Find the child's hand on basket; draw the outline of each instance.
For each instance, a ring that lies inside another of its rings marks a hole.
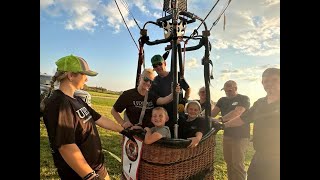
[[[188,148],[192,148],[196,147],[201,139],[200,139],[197,137],[190,137],[192,138],[187,138],[191,140],[191,142],[189,146],[188,147]]]

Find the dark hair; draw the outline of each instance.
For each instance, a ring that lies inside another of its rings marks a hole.
[[[278,68],[268,68],[263,72],[262,77],[264,77],[274,75],[276,75],[280,77],[280,69]]]

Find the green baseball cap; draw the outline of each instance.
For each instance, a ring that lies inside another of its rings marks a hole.
[[[161,55],[157,54],[158,55],[154,55],[151,59],[151,61],[152,65],[157,64],[164,61],[163,57]]]
[[[60,58],[57,62],[56,60],[57,70],[59,71],[72,72],[77,73],[81,73],[85,74],[89,76],[96,76],[98,73],[91,70],[90,70],[88,65],[86,61],[82,58],[77,56],[76,56],[71,55]]]

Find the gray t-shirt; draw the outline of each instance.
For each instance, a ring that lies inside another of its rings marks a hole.
[[[266,96],[257,100],[250,109],[241,115],[240,117],[245,123],[249,123],[254,122],[253,137],[253,145],[255,150],[259,152],[264,152],[269,154],[280,155],[280,100],[272,103],[268,104]]]
[[[237,94],[236,96],[231,98],[225,97],[220,98],[217,103],[216,106],[219,107],[221,111],[221,115],[223,116],[227,114],[238,106],[244,107],[247,111],[249,109],[250,105],[250,100],[248,96]],[[237,127],[224,128],[224,136],[234,137],[235,138],[249,138],[250,136],[250,125],[248,124],[244,124],[244,125]]]
[[[168,126],[164,126],[162,127],[152,127],[151,129],[151,133],[157,132],[162,135],[162,138],[171,138],[171,135],[170,130]]]

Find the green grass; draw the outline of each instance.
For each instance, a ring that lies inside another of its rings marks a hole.
[[[112,107],[114,103],[115,103],[117,99],[110,98],[106,97],[103,97],[93,96],[91,100],[92,105],[93,104],[96,104],[102,106]]]
[[[110,154],[113,154],[120,158],[121,158],[121,148],[120,144],[121,140],[121,136],[117,133],[103,129],[99,127],[98,128],[102,144],[103,152],[105,156],[105,164],[111,179],[115,180],[119,180],[122,167],[120,162],[114,157]],[[52,155],[51,155],[49,146],[47,133],[43,121],[40,121],[40,179],[50,179],[55,180],[59,179],[59,177],[53,163]],[[96,111],[109,118],[114,120],[110,112],[112,107],[112,106],[118,97],[118,95],[109,94],[93,92],[89,92],[92,96],[92,106]],[[216,136],[215,156],[214,169],[214,176],[216,180],[227,180],[227,176],[226,165],[223,158],[222,145],[222,130]],[[254,152],[252,145],[251,142],[247,151],[246,156],[245,163],[247,169]]]
[[[106,97],[117,99],[119,96],[120,95],[112,94],[102,93],[100,92],[88,91],[91,95],[91,96],[95,96]]]

